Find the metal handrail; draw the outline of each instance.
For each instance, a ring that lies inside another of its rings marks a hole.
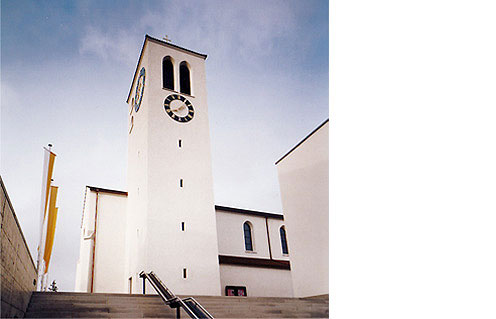
[[[153,281],[154,288],[159,289],[165,296],[169,301],[177,299],[177,298],[165,285],[158,277],[155,273],[151,272],[147,275],[151,278],[147,278],[150,280],[148,281]]]
[[[204,312],[208,317],[206,318],[214,318],[197,300],[192,297],[188,297],[181,300],[184,302],[191,300],[196,306],[200,308],[202,312]]]
[[[214,319],[214,317],[197,301],[193,298],[189,297],[182,299],[174,295],[165,285],[156,274],[152,272],[148,273],[142,272],[138,275],[142,278],[146,278],[152,286],[163,300],[169,307],[177,309],[176,314],[176,318],[180,318],[180,308],[183,308],[186,313],[193,319],[201,319],[205,318],[210,319]],[[187,304],[188,302],[192,302],[196,308],[200,310],[200,314]]]

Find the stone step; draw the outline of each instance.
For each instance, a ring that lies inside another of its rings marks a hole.
[[[106,312],[94,311],[76,312],[67,310],[65,311],[53,311],[33,312],[29,312],[26,316],[26,318],[66,318],[75,317],[79,318],[84,317],[101,318],[105,318],[109,317],[114,318],[139,318],[146,317],[153,318],[151,317],[170,318],[175,318],[176,311],[164,312],[138,312],[134,311],[124,312]]]
[[[137,296],[130,296],[124,295],[123,297],[113,296],[99,296],[83,295],[79,296],[75,295],[63,295],[58,293],[54,293],[47,295],[41,296],[33,293],[32,299],[37,300],[92,300],[96,301],[115,300],[134,300],[138,301],[147,300],[161,300],[161,298],[157,296],[148,296],[144,295],[139,297]]]
[[[37,312],[60,311],[64,311],[68,309],[74,312],[96,311],[105,312],[109,312],[113,313],[122,312],[136,311],[143,312],[166,312],[171,311],[171,308],[159,307],[122,307],[100,308],[95,308],[73,307],[29,307],[28,310],[30,312]]]
[[[168,307],[164,302],[152,303],[122,303],[118,302],[98,303],[94,303],[74,301],[55,301],[50,303],[48,302],[38,303],[40,302],[32,302],[33,306],[49,306],[47,307],[59,306],[63,307],[63,306],[86,307],[136,307],[140,306],[151,307]]]
[[[108,294],[98,293],[94,294],[82,293],[43,293],[35,292],[32,296],[25,318],[84,318],[175,318],[176,310],[166,305],[158,295],[122,294]],[[243,297],[207,296],[193,296],[210,314],[217,318],[325,318],[329,315],[328,297],[311,298]],[[181,309],[181,318],[188,318],[185,312]]]
[[[33,299],[40,300],[93,300],[97,301],[108,300],[122,300],[129,301],[133,300],[138,301],[148,300],[153,301],[160,301],[161,299],[158,295],[124,294],[101,294],[97,293],[93,294],[87,293],[43,293],[35,292],[32,297]],[[241,297],[209,296],[193,296],[196,300],[205,302],[214,301],[240,302],[244,303],[249,302],[273,302],[277,303],[288,302],[325,303],[328,303],[328,298],[310,299],[312,298],[298,298],[262,297]],[[180,296],[178,297],[185,298],[190,296]]]
[[[139,318],[146,317],[153,318],[151,317],[170,318],[175,318],[175,312],[166,313],[158,312],[145,313],[139,312],[124,312],[118,313],[96,312],[83,312],[61,311],[55,311],[51,312],[43,312],[29,313],[29,317],[25,318],[68,318],[75,317],[79,318],[83,317],[102,318],[110,317],[115,318]]]
[[[110,318],[110,317],[109,313],[97,312],[77,312],[75,313],[70,311],[66,311],[64,312],[46,312],[26,313],[26,318]]]
[[[253,304],[246,303],[248,304],[241,304],[231,305],[227,303],[218,303],[216,304],[212,303],[206,304],[208,303],[200,303],[203,307],[207,306],[212,307],[220,306],[225,307],[227,306],[231,308],[237,308],[241,307],[242,308],[249,307],[254,308],[258,307],[275,308],[287,309],[294,308],[306,308],[323,307],[327,308],[328,306],[324,304],[293,304],[289,303],[285,304],[265,304],[261,303]]]

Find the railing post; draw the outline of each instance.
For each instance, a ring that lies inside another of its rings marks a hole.
[[[146,279],[144,275],[143,277],[143,294],[147,293],[146,292],[146,284],[145,279]]]
[[[181,307],[178,306],[176,309],[176,318],[179,319],[180,319],[180,311]]]

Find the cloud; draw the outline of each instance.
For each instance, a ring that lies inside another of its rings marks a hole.
[[[80,54],[94,54],[104,59],[113,59],[127,63],[135,63],[137,54],[136,49],[146,33],[158,38],[169,36],[175,44],[214,55],[224,60],[229,59],[233,61],[258,59],[270,56],[277,49],[276,45],[278,38],[290,38],[296,31],[297,21],[296,8],[286,1],[264,1],[256,3],[244,1],[197,1],[193,2],[180,2],[164,3],[161,7],[147,10],[133,23],[118,26],[114,25],[106,31],[92,26],[87,26],[81,39],[79,50]]]
[[[274,47],[275,39],[291,35],[296,25],[296,15],[293,8],[287,1],[262,1],[257,3],[244,1],[198,1],[193,3],[181,3],[165,4],[160,11],[147,11],[141,19],[142,26],[150,29],[155,34],[162,35],[164,31],[172,35],[172,39],[188,39],[189,43],[183,45],[198,46],[203,50],[225,57],[230,56],[234,58],[256,58],[270,55]]]
[[[120,30],[116,31],[110,30],[106,32],[92,26],[85,27],[84,35],[80,41],[79,52],[81,55],[88,54],[93,54],[106,60],[111,59],[128,64],[134,64],[136,60],[136,44],[141,41],[140,37],[129,32],[129,30]]]

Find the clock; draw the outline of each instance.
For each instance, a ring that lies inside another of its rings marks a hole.
[[[176,94],[171,94],[165,99],[164,104],[164,108],[166,112],[170,117],[176,121],[181,122],[187,122],[193,119],[194,115],[194,109],[192,104],[184,97],[180,95]]]
[[[136,112],[139,110],[143,95],[144,88],[145,84],[145,69],[143,66],[140,71],[138,80],[137,82],[135,95],[134,102],[134,107]]]

